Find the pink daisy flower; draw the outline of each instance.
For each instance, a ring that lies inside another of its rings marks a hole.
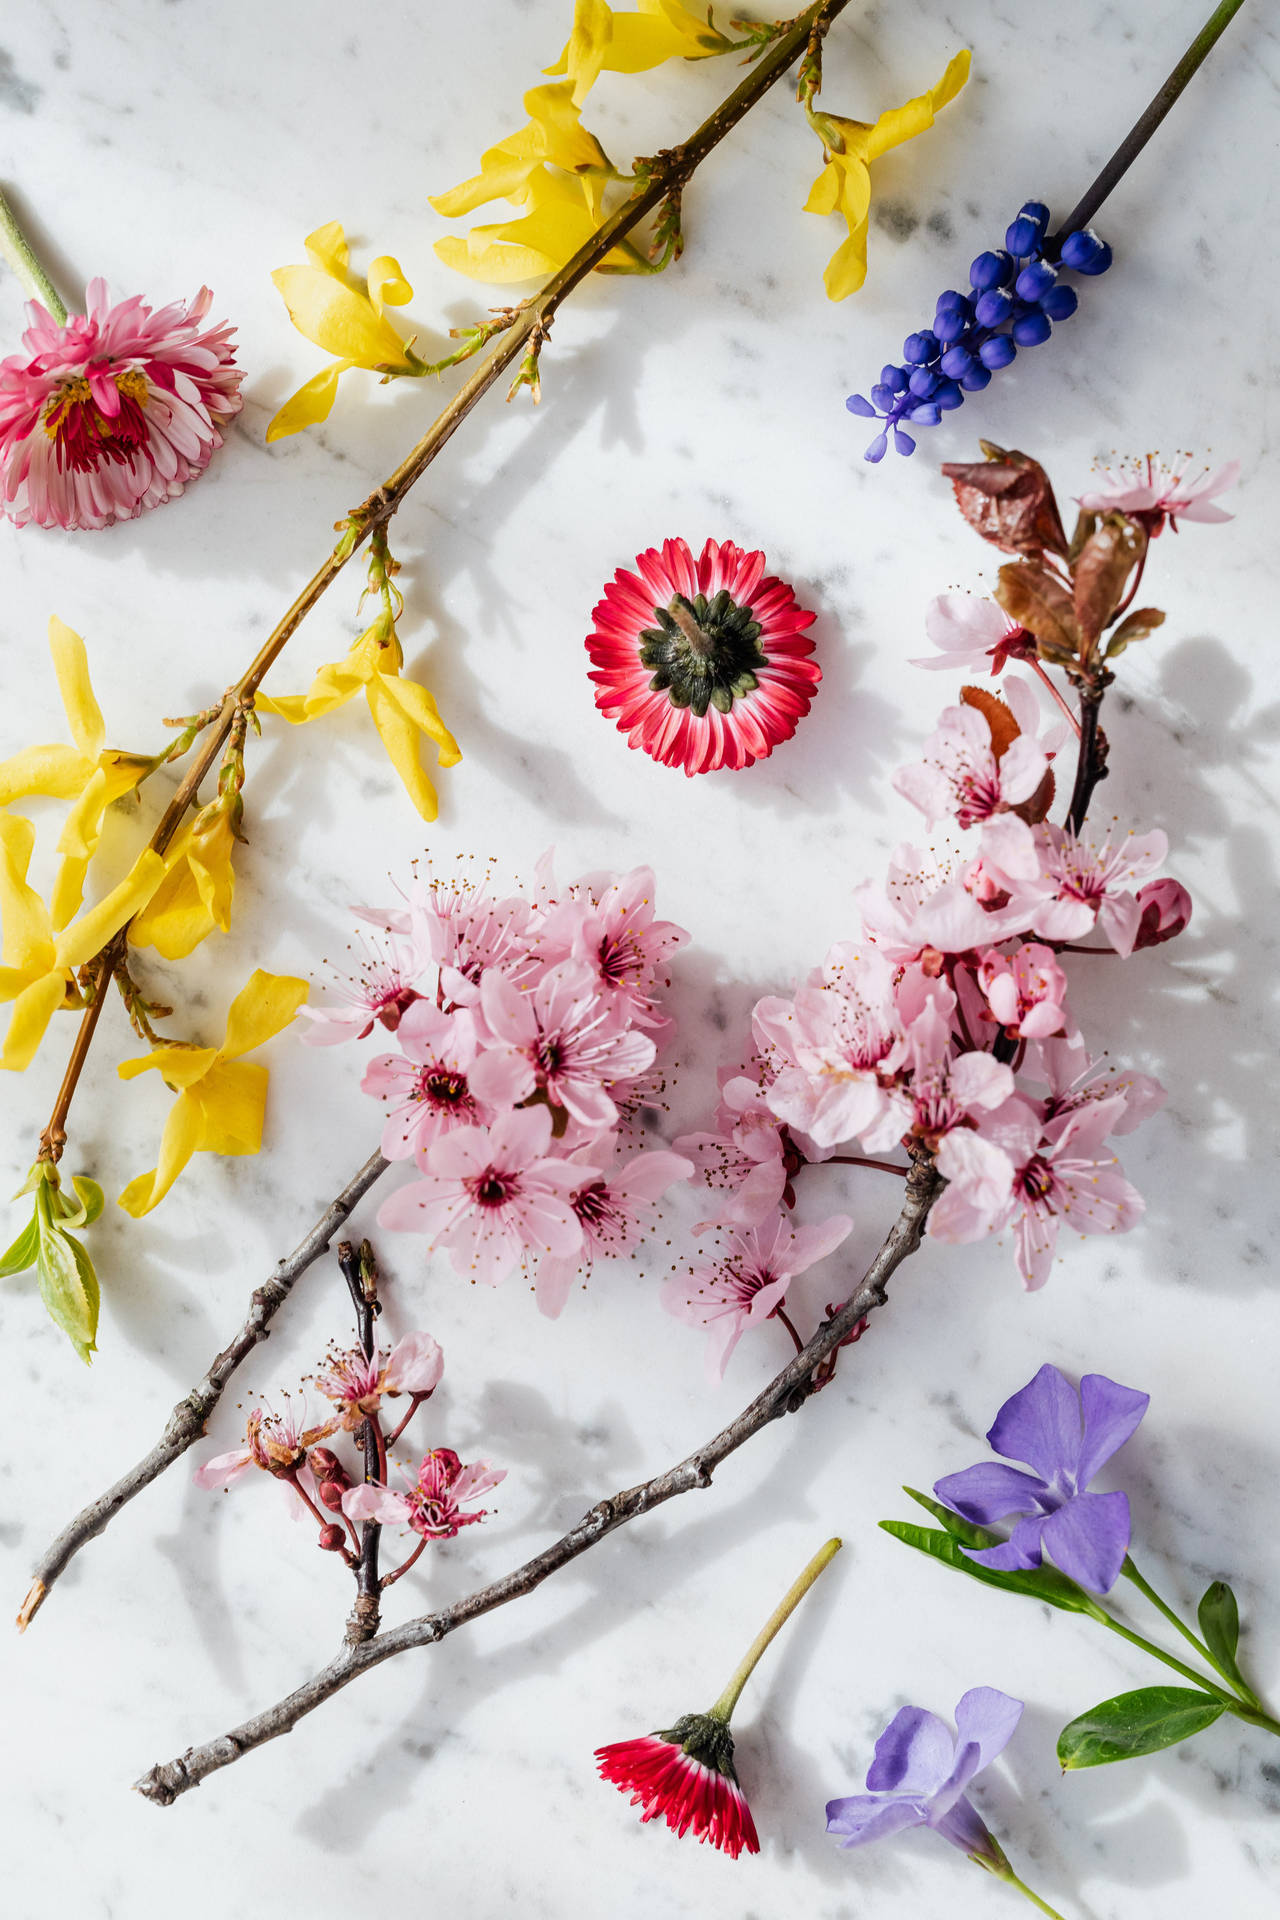
[[[631,1796],[631,1805],[642,1807],[641,1822],[662,1817],[679,1838],[691,1830],[697,1838],[737,1858],[742,1852],[759,1853],[757,1832],[733,1765],[733,1740],[727,1725],[710,1715],[686,1715],[667,1731],[603,1746],[595,1751],[600,1776]]]
[[[182,494],[185,483],[202,471],[222,441],[222,427],[241,409],[241,373],[233,364],[230,326],[202,327],[213,297],[205,287],[191,300],[154,311],[137,295],[113,305],[103,280],[95,278],[86,289],[87,312],[59,325],[39,302],[30,303],[23,352],[0,361],[0,513],[20,526],[32,521],[47,528],[96,529],[129,519]]]
[[[619,569],[593,613],[595,626],[587,641],[598,708],[637,746],[664,764],[683,767],[687,774],[749,766],[790,736],[808,710],[821,675],[806,631],[816,616],[798,606],[791,587],[764,572],[765,555],[709,539],[696,563],[684,539],[669,539],[637,556],[638,574]]]
[[[491,1490],[506,1478],[506,1469],[494,1469],[487,1460],[464,1466],[454,1450],[440,1447],[425,1456],[412,1483],[405,1475],[407,1490],[403,1493],[374,1482],[353,1487],[343,1495],[342,1510],[354,1522],[370,1521],[408,1527],[426,1540],[454,1538],[463,1526],[480,1523],[486,1516],[486,1509],[464,1510],[463,1503]]]
[[[377,1219],[390,1231],[425,1232],[433,1244],[450,1249],[455,1269],[495,1286],[529,1253],[575,1255],[582,1245],[582,1229],[568,1197],[600,1170],[547,1157],[551,1141],[551,1118],[546,1106],[506,1112],[489,1127],[460,1127],[438,1139],[425,1157],[425,1176],[397,1191],[383,1204]]]

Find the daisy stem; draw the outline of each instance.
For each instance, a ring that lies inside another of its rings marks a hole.
[[[832,1537],[808,1564],[754,1640],[722,1694],[709,1711],[709,1716],[727,1724],[748,1679],[762,1655],[791,1614],[843,1544],[840,1538]]]
[[[1249,1707],[1263,1711],[1263,1703],[1241,1680],[1219,1661],[1210,1649],[1157,1593],[1144,1578],[1130,1558],[1126,1556],[1121,1572],[1216,1671]]]
[[[6,196],[0,190],[0,253],[30,296],[44,305],[58,326],[65,326],[68,317],[67,310],[21,227]]]

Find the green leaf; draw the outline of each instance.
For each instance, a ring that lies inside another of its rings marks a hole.
[[[953,1511],[911,1487],[905,1485],[902,1490],[915,1502],[938,1519],[949,1534],[965,1546],[981,1549],[1000,1544],[1000,1535],[967,1521]]]
[[[51,1223],[40,1233],[37,1265],[42,1299],[50,1316],[71,1341],[80,1357],[88,1364],[95,1348],[100,1299],[99,1285],[93,1265],[83,1246],[72,1236]]]
[[[51,1209],[55,1218],[60,1218],[62,1224],[69,1229],[78,1230],[93,1223],[102,1213],[104,1202],[103,1190],[97,1182],[83,1175],[72,1175],[72,1185],[79,1204],[74,1203],[62,1190],[55,1188],[51,1195]]]
[[[1073,1721],[1059,1734],[1057,1755],[1063,1770],[1074,1770],[1126,1760],[1167,1748],[1195,1735],[1216,1721],[1226,1709],[1223,1702],[1195,1689],[1156,1685],[1108,1699]]]
[[[23,1272],[36,1264],[39,1248],[39,1226],[35,1215],[0,1259],[0,1277],[5,1277]]]
[[[1055,1569],[1047,1567],[1031,1570],[1001,1571],[973,1562],[963,1552],[958,1541],[945,1531],[936,1531],[901,1522],[880,1521],[880,1527],[903,1542],[982,1583],[1039,1599],[1058,1609],[1087,1614],[1102,1621],[1109,1618],[1088,1593]]]
[[[1239,1634],[1239,1614],[1236,1598],[1230,1586],[1222,1581],[1216,1581],[1207,1588],[1198,1605],[1197,1618],[1205,1643],[1215,1658],[1237,1678],[1241,1678],[1236,1662]]]

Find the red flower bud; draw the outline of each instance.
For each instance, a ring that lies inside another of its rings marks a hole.
[[[334,1551],[342,1549],[346,1541],[346,1536],[343,1528],[335,1524],[331,1524],[321,1528],[319,1536],[319,1545],[323,1550]]]
[[[311,1449],[310,1462],[314,1471],[321,1480],[341,1479],[345,1477],[345,1470],[335,1453],[327,1447],[319,1446]]]
[[[1142,911],[1133,951],[1161,944],[1179,934],[1190,921],[1192,906],[1190,895],[1180,883],[1170,878],[1161,878],[1150,882],[1138,890],[1136,897]]]
[[[322,1505],[332,1511],[340,1511],[343,1497],[349,1485],[344,1474],[343,1480],[329,1479],[322,1482],[319,1488],[319,1497]]]

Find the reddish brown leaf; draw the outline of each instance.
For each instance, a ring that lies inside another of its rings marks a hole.
[[[968,685],[960,689],[960,700],[982,713],[990,729],[993,752],[997,762],[1021,731],[1008,705],[992,692],[976,686]]]
[[[1085,542],[1073,565],[1073,601],[1077,624],[1087,652],[1091,652],[1102,631],[1114,615],[1123,598],[1128,578],[1146,550],[1147,534],[1139,524],[1118,513],[1108,513]]]
[[[1032,797],[1010,810],[1030,825],[1037,825],[1046,818],[1054,799],[1055,789],[1055,779],[1052,771],[1048,770]]]
[[[1127,645],[1145,638],[1165,621],[1165,614],[1160,610],[1153,608],[1141,608],[1129,613],[1112,634],[1105,651],[1107,658],[1115,657],[1123,651]]]
[[[1064,585],[1042,567],[1030,561],[1019,561],[1001,566],[994,596],[1010,618],[1033,633],[1049,657],[1060,660],[1073,658],[1077,649],[1078,637],[1071,597]]]
[[[1024,454],[992,447],[989,459],[983,462],[943,464],[942,473],[952,481],[959,509],[979,534],[1002,551],[1034,556],[1047,551],[1066,556],[1068,544],[1050,482],[1040,464]]]

